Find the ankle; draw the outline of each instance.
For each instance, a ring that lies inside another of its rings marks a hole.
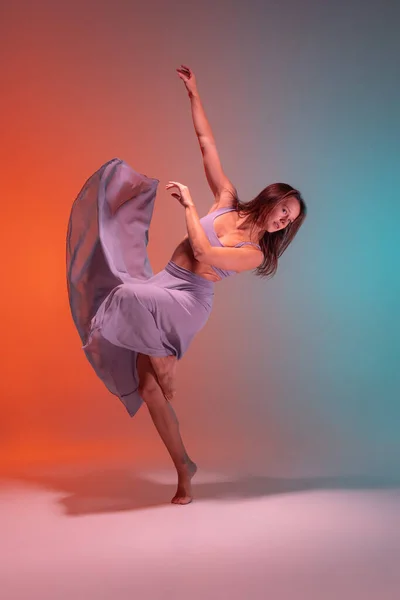
[[[185,461],[184,463],[180,463],[179,465],[175,465],[177,471],[178,477],[185,477],[190,473],[191,463],[189,463]]]

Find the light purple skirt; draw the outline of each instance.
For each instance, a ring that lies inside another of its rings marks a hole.
[[[170,261],[162,271],[154,275],[147,255],[148,235],[159,180],[148,177],[135,171],[121,159],[113,158],[88,179],[72,206],[67,235],[67,280],[69,300],[73,319],[83,344],[82,348],[96,373],[111,393],[119,397],[125,406],[130,416],[134,416],[143,402],[138,391],[139,384],[136,363],[138,353],[156,356],[175,355],[179,361],[188,348],[195,334],[203,328],[211,312],[215,284]]]

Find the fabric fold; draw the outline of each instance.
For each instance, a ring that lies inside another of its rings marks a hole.
[[[85,354],[96,373],[111,393],[119,397],[132,417],[144,402],[138,391],[139,385],[136,363],[138,353],[156,356],[175,355],[180,361],[196,334],[206,323],[211,312],[215,284],[170,261],[163,270],[154,275],[148,257],[149,230],[159,180],[137,172],[121,159],[115,158],[106,163],[87,180],[73,204],[68,225],[66,261],[68,294],[72,316],[82,342]]]

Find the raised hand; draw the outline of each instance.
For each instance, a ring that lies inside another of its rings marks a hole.
[[[194,204],[189,191],[188,187],[178,182],[170,181],[166,186],[167,190],[173,187],[178,187],[180,194],[172,193],[172,196],[179,200],[180,203],[185,207],[189,206]]]
[[[189,67],[182,64],[180,68],[176,69],[180,78],[184,81],[186,88],[189,93],[193,93],[197,92],[197,84],[195,76],[193,72]]]

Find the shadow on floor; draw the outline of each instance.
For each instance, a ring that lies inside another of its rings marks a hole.
[[[62,467],[55,467],[51,473],[37,473],[32,469],[1,476],[2,485],[6,486],[17,482],[67,494],[57,500],[65,515],[72,516],[144,509],[168,505],[176,490],[176,484],[167,484],[149,480],[139,476],[130,468],[96,468],[83,473],[78,468],[70,467],[67,471]],[[238,476],[228,479],[223,475],[224,482],[196,483],[196,476],[193,481],[194,500],[240,500],[266,496],[313,490],[367,490],[400,489],[400,477],[367,476],[365,475],[293,478],[283,478],[248,475]]]

